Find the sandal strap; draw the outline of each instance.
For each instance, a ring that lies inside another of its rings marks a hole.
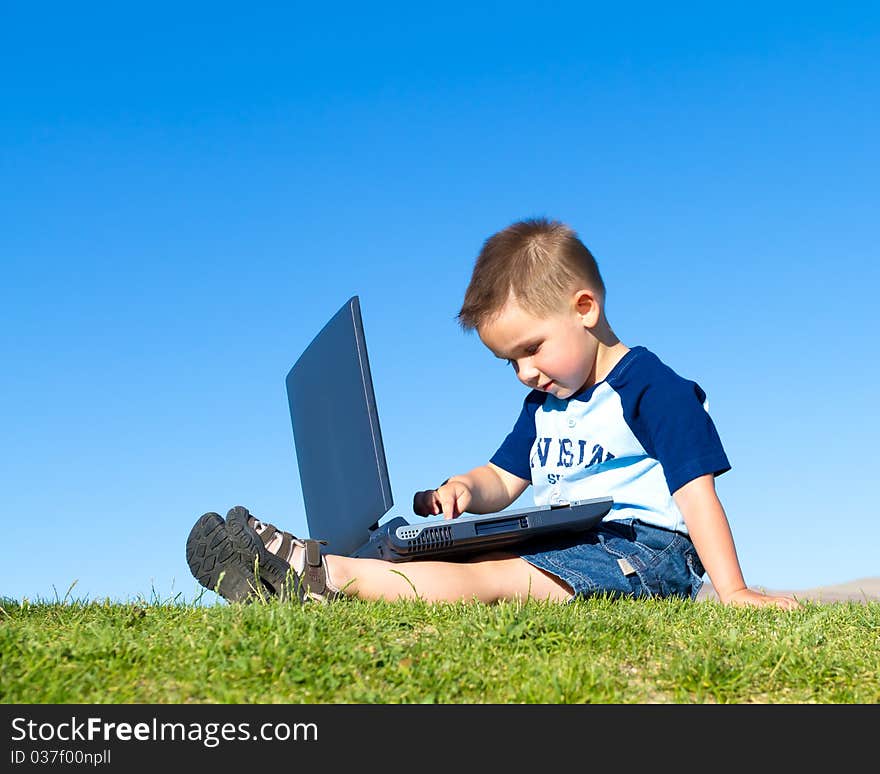
[[[258,534],[264,546],[268,548],[274,537],[279,534],[283,537],[280,547],[280,551],[274,552],[286,559],[290,554],[291,545],[302,545],[302,541],[291,533],[279,529],[274,525],[267,522],[259,521],[263,528]],[[257,522],[256,517],[249,517],[254,520],[252,526]]]
[[[282,538],[280,548],[277,554],[286,560],[291,554],[291,546],[293,542],[293,536],[287,532],[281,532]]]
[[[324,540],[307,539],[303,541],[305,552],[305,565],[303,573],[303,582],[307,593],[314,598],[323,599],[335,599],[342,593],[329,583],[327,576],[326,562],[322,554],[321,546],[328,543]]]
[[[267,547],[278,531],[276,526],[263,522],[265,529],[258,534],[264,546]]]

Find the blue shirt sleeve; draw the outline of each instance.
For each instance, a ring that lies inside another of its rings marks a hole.
[[[642,359],[642,366],[647,372],[634,379],[626,379],[618,388],[622,399],[626,421],[648,454],[660,462],[671,495],[691,480],[707,474],[720,475],[731,468],[714,423],[705,407],[706,395],[698,384],[680,376],[653,355]]]
[[[514,475],[531,482],[531,472],[530,455],[536,436],[535,413],[546,397],[542,392],[532,390],[525,398],[521,412],[513,428],[490,460],[491,463]]]

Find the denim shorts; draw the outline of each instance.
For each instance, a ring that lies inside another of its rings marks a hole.
[[[575,598],[601,595],[639,597],[670,597],[695,598],[703,584],[704,569],[691,540],[681,533],[656,527],[633,519],[604,521],[591,531],[575,536],[545,538],[530,542],[517,554],[533,565],[562,580],[572,588]]]

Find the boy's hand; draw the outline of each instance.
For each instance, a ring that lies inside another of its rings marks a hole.
[[[438,515],[442,512],[445,519],[455,518],[465,512],[472,499],[472,493],[469,487],[461,481],[457,480],[449,480],[436,489],[417,492],[414,496],[413,503],[413,510],[417,515],[424,516]]]
[[[796,609],[802,606],[794,598],[780,595],[769,595],[747,588],[732,593],[728,598],[722,601],[726,604],[744,606],[776,606],[787,610]]]

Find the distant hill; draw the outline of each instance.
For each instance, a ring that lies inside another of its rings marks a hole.
[[[870,577],[834,585],[824,586],[802,590],[781,590],[771,589],[751,583],[751,588],[756,589],[769,593],[789,595],[798,599],[829,603],[840,602],[880,602],[880,577]],[[711,584],[707,581],[698,595],[698,599],[718,599],[717,595]]]

